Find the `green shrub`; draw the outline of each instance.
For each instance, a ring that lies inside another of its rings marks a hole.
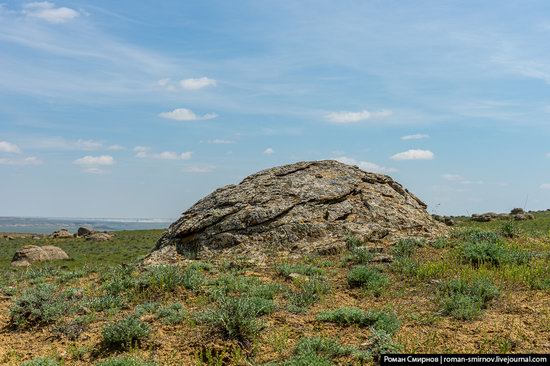
[[[433,248],[440,249],[446,248],[452,245],[452,242],[445,237],[440,237],[435,240],[430,242],[430,244]]]
[[[160,319],[163,323],[172,325],[182,323],[185,318],[185,311],[183,307],[180,303],[175,303],[165,307],[161,308],[157,310],[156,314],[158,319]]]
[[[145,289],[152,290],[159,293],[175,291],[179,287],[183,287],[185,278],[184,271],[181,267],[168,265],[149,266],[140,276],[138,282],[140,288]]]
[[[352,250],[362,245],[362,241],[358,238],[352,234],[348,234],[345,238],[345,241],[347,249],[351,251]]]
[[[205,281],[205,276],[201,271],[202,267],[198,265],[194,266],[191,266],[184,271],[183,275],[183,279],[182,283],[185,288],[194,292],[197,292],[204,283]]]
[[[108,294],[106,295],[90,299],[87,304],[88,307],[96,311],[104,311],[114,309],[119,309],[127,307],[127,304],[124,298],[120,295],[112,295]]]
[[[200,313],[196,318],[198,322],[208,324],[223,335],[226,339],[234,339],[247,346],[251,340],[255,338],[259,331],[263,328],[263,324],[257,318],[274,310],[274,306],[272,301],[257,297],[241,296],[236,297],[221,295],[217,299],[217,308]]]
[[[451,236],[453,238],[458,239],[462,241],[472,242],[476,243],[477,242],[487,242],[496,244],[500,241],[500,237],[497,233],[490,231],[484,231],[477,228],[471,228],[469,229],[461,230],[453,232]]]
[[[148,302],[141,304],[137,305],[134,309],[134,314],[139,317],[146,314],[156,314],[160,307],[160,304],[157,302]]]
[[[510,238],[518,237],[520,232],[518,227],[511,221],[509,221],[505,223],[500,227],[500,233],[503,237]]]
[[[231,274],[229,275],[223,276],[215,280],[212,284],[214,287],[210,292],[211,297],[215,298],[220,295],[227,295],[231,294],[236,295],[245,295],[251,297],[257,297],[271,300],[277,292],[281,291],[281,287],[277,284],[267,284],[255,277],[238,276]]]
[[[152,362],[140,360],[136,358],[130,357],[117,357],[115,358],[111,358],[100,362],[95,365],[98,366],[155,366],[156,364]]]
[[[28,289],[16,300],[14,305],[10,308],[10,325],[16,328],[25,328],[53,323],[64,314],[70,313],[74,310],[73,305],[73,300],[65,298],[59,292],[55,286],[48,284],[38,284],[37,286]]]
[[[305,281],[298,284],[298,289],[294,291],[287,291],[288,306],[288,310],[295,313],[302,313],[306,311],[308,307],[320,300],[322,295],[326,294],[330,290],[330,286],[324,277],[312,277],[307,281]]]
[[[102,336],[103,344],[106,348],[117,349],[128,349],[135,345],[139,345],[141,341],[148,337],[150,333],[150,326],[142,321],[134,315],[128,317],[114,323],[112,323],[104,327],[102,331]]]
[[[317,267],[307,264],[290,264],[287,263],[276,266],[276,270],[278,274],[284,277],[288,277],[292,273],[297,273],[303,275],[309,276],[316,275],[320,275],[325,274],[323,270]]]
[[[22,366],[59,366],[63,365],[60,362],[53,358],[49,357],[38,357],[40,358],[35,358],[29,361],[24,362],[20,365]]]
[[[439,291],[441,299],[442,312],[446,315],[450,315],[458,319],[465,320],[471,320],[478,316],[490,301],[498,297],[500,293],[499,289],[488,279],[481,278],[471,281],[467,281],[460,279],[451,280],[441,285]]]
[[[419,263],[411,258],[397,258],[391,263],[390,268],[394,273],[398,273],[411,277],[415,277],[419,268]]]
[[[380,356],[384,354],[388,354],[401,353],[403,350],[403,346],[393,340],[391,335],[386,332],[382,329],[378,329],[372,328],[371,330],[372,334],[369,338],[370,345],[370,351],[372,358],[376,361],[380,361]]]
[[[504,262],[506,254],[504,248],[499,243],[487,241],[471,241],[473,242],[468,242],[462,245],[460,249],[460,255],[464,263],[470,264],[476,266],[487,264],[497,266]]]
[[[358,265],[351,268],[347,276],[347,281],[350,287],[353,288],[360,287],[368,292],[373,294],[376,296],[380,296],[389,283],[389,277],[376,268],[374,268],[362,265]]]
[[[395,257],[400,258],[408,257],[412,256],[417,248],[418,247],[423,245],[423,241],[421,239],[413,238],[407,238],[399,240],[392,249],[392,253]]]
[[[330,322],[342,325],[350,325],[355,324],[364,327],[369,326],[378,330],[382,330],[391,335],[399,329],[400,323],[394,312],[391,312],[383,310],[370,310],[366,312],[358,308],[349,307],[345,307],[330,311],[325,311],[318,314],[317,321]]]
[[[129,266],[120,265],[122,266],[115,266],[111,267],[101,275],[102,289],[109,295],[116,296],[129,291],[135,288],[137,284],[136,280],[133,276],[133,268]]]
[[[351,263],[358,264],[366,264],[370,262],[374,258],[374,254],[370,251],[368,247],[355,247],[351,249],[349,254],[345,256],[342,260],[343,264]]]

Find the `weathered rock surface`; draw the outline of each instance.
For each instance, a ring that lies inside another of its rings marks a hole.
[[[95,241],[107,241],[112,239],[113,237],[113,235],[107,233],[101,232],[94,232],[86,236],[86,240]]]
[[[430,238],[447,232],[445,225],[434,220],[426,211],[426,205],[401,185],[388,176],[362,171],[357,167],[330,160],[324,161],[302,162],[268,169],[247,177],[239,184],[222,187],[200,200],[173,223],[157,243],[154,251],[145,262],[167,261],[176,252],[186,257],[208,258],[223,254],[239,254],[254,258],[265,257],[275,250],[296,253],[320,252],[331,253],[334,248],[345,248],[345,236],[351,233],[367,242],[394,241],[402,237],[413,236]]]
[[[77,231],[77,235],[80,237],[85,237],[94,233],[94,231],[86,227],[79,227]]]
[[[12,266],[28,266],[35,262],[47,261],[52,260],[56,260],[69,259],[69,257],[61,248],[54,246],[43,246],[27,245],[16,251],[11,263]]]
[[[57,231],[55,231],[49,236],[52,238],[57,238],[55,239],[64,238],[72,238],[75,236],[66,229],[61,229]]]

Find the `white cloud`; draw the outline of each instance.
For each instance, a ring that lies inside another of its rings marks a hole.
[[[550,183],[545,183],[540,185],[540,189],[550,190]]]
[[[384,110],[375,112],[371,112],[367,110],[364,110],[359,112],[351,112],[347,111],[339,112],[332,112],[325,115],[325,119],[326,119],[330,122],[340,124],[356,123],[365,120],[372,118],[381,118],[391,116],[392,112],[388,110]]]
[[[79,16],[81,14],[79,12],[73,9],[65,7],[58,7],[53,3],[45,1],[43,2],[34,2],[24,5],[23,13],[28,17],[38,18],[46,21],[52,23],[62,23],[73,19]]]
[[[114,144],[116,145],[111,145],[106,148],[109,150],[118,151],[122,150],[125,150],[125,147],[121,146],[122,145]]]
[[[464,181],[464,177],[460,175],[456,174],[446,174],[442,175],[442,178],[448,181]]]
[[[31,156],[20,159],[4,158],[0,158],[0,165],[41,165],[43,162],[39,159],[37,157]]]
[[[187,152],[179,153],[168,151],[157,153],[152,153],[150,147],[144,146],[135,146],[134,149],[137,158],[147,158],[165,160],[189,160],[192,156],[192,152]]]
[[[218,114],[212,113],[208,113],[204,115],[200,116],[195,114],[192,110],[184,108],[177,108],[172,111],[168,112],[163,112],[159,114],[160,117],[180,121],[189,121],[208,120],[216,118]]]
[[[51,138],[42,138],[35,140],[28,141],[30,146],[31,144],[33,148],[42,149],[67,150],[75,150],[90,151],[99,150],[103,148],[103,143],[99,141],[95,140],[87,140],[83,139],[73,140],[67,140],[63,138],[59,137],[55,137]]]
[[[216,80],[207,78],[208,77],[203,77],[199,78],[192,78],[181,80],[180,83],[181,87],[187,90],[198,90],[207,87],[212,86],[216,86],[217,84]]]
[[[16,145],[12,143],[5,141],[0,141],[0,152],[13,153],[21,153],[21,152],[20,148]]]
[[[164,89],[170,91],[176,91],[176,86],[173,84],[171,79],[169,78],[165,78],[158,80],[157,84]]]
[[[345,156],[341,156],[334,159],[345,164],[358,166],[360,169],[371,172],[378,173],[383,173],[383,174],[387,173],[396,172],[397,170],[393,168],[384,167],[371,162],[365,161],[358,161],[354,159]]]
[[[232,140],[218,139],[213,139],[211,140],[207,140],[207,143],[210,144],[233,144],[236,142]]]
[[[401,140],[414,140],[425,139],[429,138],[429,135],[425,134],[414,134],[412,135],[406,135],[401,137]]]
[[[411,149],[404,152],[398,153],[390,157],[393,160],[431,160],[435,157],[434,156],[433,152],[426,150]]]
[[[550,158],[550,152],[546,154],[546,157]]]
[[[74,164],[86,166],[110,165],[116,164],[115,163],[115,161],[113,157],[108,155],[94,156],[88,156],[90,155],[74,160]]]
[[[188,173],[209,173],[213,171],[215,167],[207,165],[195,165],[193,166],[186,166],[182,168],[182,171]]]
[[[267,155],[271,155],[275,153],[274,149],[270,148],[268,148],[264,150],[263,154]]]

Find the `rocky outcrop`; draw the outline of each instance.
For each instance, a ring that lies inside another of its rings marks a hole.
[[[43,246],[27,245],[16,251],[11,263],[12,266],[28,266],[35,262],[69,259],[69,257],[61,248],[54,246]]]
[[[426,205],[401,185],[388,176],[363,171],[357,167],[334,161],[315,161],[297,163],[265,170],[247,177],[239,184],[222,187],[199,201],[174,222],[157,243],[155,249],[145,262],[166,261],[177,253],[189,258],[207,258],[227,253],[255,258],[268,256],[275,251],[298,253],[319,252],[332,253],[334,248],[343,248],[345,237],[352,234],[367,242],[392,242],[402,237],[413,236],[431,238],[447,232],[446,226],[434,220],[426,211]]]
[[[57,231],[54,231],[50,236],[50,237],[55,239],[64,238],[72,238],[75,236],[66,229],[61,229]]]

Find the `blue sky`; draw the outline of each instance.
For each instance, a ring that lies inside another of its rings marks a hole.
[[[220,185],[231,184],[260,169],[301,160],[336,159],[394,177],[429,204],[430,213],[467,214],[484,211],[505,211],[515,207],[550,209],[550,3],[546,1],[283,1],[119,1],[5,2],[0,5],[0,216],[115,217],[174,217]]]

